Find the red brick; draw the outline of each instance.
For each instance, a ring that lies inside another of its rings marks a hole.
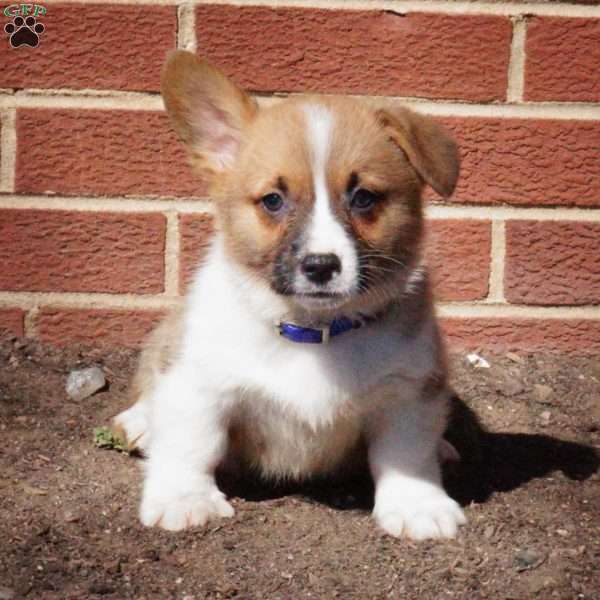
[[[600,161],[597,156],[600,145],[600,121],[472,118],[447,118],[442,120],[454,134],[460,146],[462,159],[461,174],[453,200],[469,203],[506,203],[518,205],[559,205],[600,206]]]
[[[166,114],[152,111],[23,109],[17,111],[17,135],[16,188],[17,192],[102,195],[107,194],[124,195],[189,196],[203,194],[203,185],[192,173],[182,144],[170,128]]]
[[[567,305],[600,304],[600,223],[576,222],[562,222],[508,221],[506,231],[505,295],[509,302],[542,305]]]
[[[22,337],[24,334],[24,313],[21,309],[0,309],[0,337],[11,336],[15,336]]]
[[[0,289],[8,290],[125,293],[129,292],[142,294],[161,293],[164,289],[165,216],[158,214],[95,213],[60,211],[5,210],[0,212],[0,271]]]
[[[80,343],[91,346],[102,347],[139,347],[147,335],[162,319],[164,313],[157,311],[97,309],[91,310],[45,308],[40,311],[37,317],[35,325],[38,336],[41,340],[59,346],[63,346],[73,343]]]
[[[12,48],[5,38],[0,45],[0,62],[2,69],[0,87],[21,88],[82,88],[154,91],[159,89],[161,67],[167,52],[175,48],[177,24],[175,7],[145,6],[125,6],[84,4],[55,5],[44,4],[48,14],[38,17],[38,21],[45,25],[45,30],[36,49]]]
[[[198,49],[244,87],[258,91],[317,92],[412,96],[487,101],[505,99],[511,30],[510,21],[505,17],[474,15],[457,16],[419,13],[397,14],[390,11],[367,11],[225,6],[208,4],[198,6],[196,14]]]
[[[428,232],[426,240],[426,259],[431,269],[436,299],[443,301],[462,301],[484,299],[488,294],[491,245],[491,225],[489,221],[462,220],[436,220],[428,222]]]
[[[567,101],[596,102],[600,100],[600,19],[545,17],[532,18],[527,27],[524,99],[532,101]]]
[[[560,352],[584,354],[598,354],[600,350],[600,321],[594,320],[571,319],[567,320],[553,319],[474,318],[447,318],[442,320],[442,327],[447,337],[449,350],[478,350],[541,352]]]
[[[183,214],[179,216],[180,240],[180,268],[179,285],[180,293],[184,293],[200,263],[205,255],[213,235],[214,229],[214,223],[211,215]]]

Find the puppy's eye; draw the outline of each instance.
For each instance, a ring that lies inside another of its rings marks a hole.
[[[261,202],[264,207],[267,211],[272,213],[276,213],[281,210],[284,204],[284,201],[281,195],[277,193],[271,193],[266,195],[261,198]]]
[[[363,188],[357,188],[352,194],[350,202],[351,208],[359,212],[365,212],[371,209],[377,202],[380,198],[380,195]]]

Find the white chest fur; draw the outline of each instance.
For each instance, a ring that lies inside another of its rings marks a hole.
[[[186,320],[183,359],[201,372],[202,385],[234,401],[250,396],[267,399],[294,413],[296,417],[314,427],[332,422],[340,412],[361,412],[373,403],[382,389],[391,385],[411,387],[410,380],[420,380],[432,367],[431,324],[427,324],[413,337],[402,336],[394,326],[386,321],[373,323],[361,329],[345,333],[325,344],[298,344],[279,336],[275,324],[286,310],[277,296],[253,283],[250,277],[229,265],[220,245],[216,244],[207,263],[200,272],[189,299]]]

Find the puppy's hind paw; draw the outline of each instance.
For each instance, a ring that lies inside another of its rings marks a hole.
[[[440,493],[428,497],[399,500],[395,508],[379,511],[375,506],[374,516],[380,527],[387,533],[396,537],[402,536],[416,540],[422,540],[430,538],[451,538],[455,536],[460,525],[466,523],[466,517],[458,504],[444,493]]]
[[[158,526],[169,531],[178,531],[189,527],[202,526],[209,521],[220,517],[225,518],[232,517],[235,511],[219,490],[216,488],[208,492],[180,495],[169,497],[154,498],[144,495],[140,509],[140,517],[143,524],[147,526]]]

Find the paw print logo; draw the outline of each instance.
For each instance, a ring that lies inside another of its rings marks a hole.
[[[10,36],[9,40],[12,47],[16,48],[23,45],[27,45],[33,48],[37,47],[39,43],[39,35],[43,33],[45,29],[44,25],[36,21],[35,17],[31,16],[24,18],[20,16],[16,16],[11,23],[7,23],[4,28],[5,32]]]

